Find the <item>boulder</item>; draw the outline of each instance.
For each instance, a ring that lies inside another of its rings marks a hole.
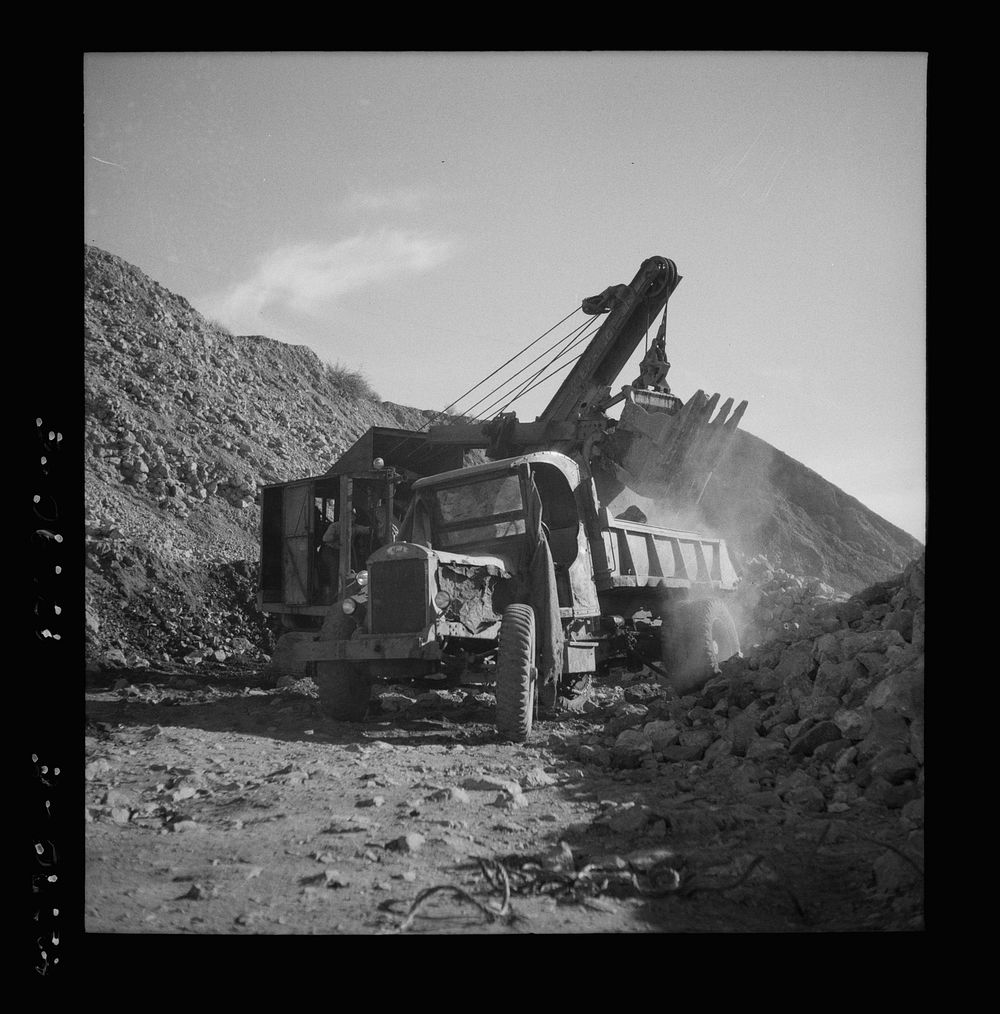
[[[792,682],[809,676],[815,666],[812,654],[812,644],[808,642],[800,642],[790,646],[784,651],[778,664],[775,668],[775,674],[787,685]]]
[[[913,781],[894,786],[885,778],[874,778],[864,790],[864,799],[869,803],[895,810],[901,809],[908,803],[920,797],[920,790]]]
[[[829,742],[843,738],[841,730],[836,722],[828,720],[819,722],[806,730],[789,743],[789,754],[795,755],[799,754],[807,756],[811,755],[817,747],[823,743]]]
[[[882,623],[883,629],[890,629],[897,630],[905,640],[910,641],[912,638],[914,614],[912,610],[906,609],[902,609],[890,613],[886,615]]]
[[[859,755],[862,760],[869,760],[884,750],[891,749],[905,750],[910,740],[909,724],[899,712],[886,709],[871,710],[871,727],[859,745]]]
[[[841,703],[838,697],[834,696],[821,694],[814,691],[811,695],[802,698],[799,702],[797,712],[799,718],[830,719],[840,707]]]
[[[919,763],[913,755],[896,748],[889,748],[878,754],[869,764],[869,770],[874,778],[883,778],[892,785],[899,785],[915,779],[919,769]]]
[[[842,696],[859,676],[860,672],[856,661],[836,662],[829,660],[825,660],[820,663],[814,682],[814,693],[819,696],[831,696],[837,698]]]
[[[741,712],[732,718],[723,733],[723,738],[730,743],[732,754],[738,757],[745,757],[750,747],[759,737],[754,716],[745,712]]]
[[[775,739],[761,737],[752,741],[747,747],[746,758],[751,761],[764,761],[786,755],[786,748],[785,744]]]
[[[923,717],[924,707],[924,665],[922,657],[917,663],[903,671],[891,674],[879,682],[867,697],[865,703],[868,708],[895,711],[909,719]]]
[[[652,753],[653,745],[649,737],[642,730],[630,728],[619,733],[611,749],[611,757],[613,766],[625,769],[638,767],[645,756]]]
[[[581,763],[598,765],[599,766],[610,766],[612,762],[612,756],[610,751],[604,747],[598,745],[586,744],[581,746],[577,749],[576,756]]]
[[[652,744],[653,752],[660,752],[677,742],[680,735],[680,728],[674,721],[657,720],[646,724],[643,728],[643,733],[648,737]]]
[[[906,643],[898,630],[878,630],[863,632],[847,632],[841,641],[840,647],[843,653],[843,657],[848,660],[853,658],[862,652],[884,652],[889,646],[894,645],[902,646]]]
[[[808,812],[823,812],[826,808],[826,799],[821,789],[814,785],[803,785],[789,790],[784,796],[785,803]]]
[[[609,735],[617,735],[624,730],[634,728],[644,724],[648,721],[649,713],[649,708],[644,705],[633,703],[625,703],[617,708],[607,725],[607,731]]]

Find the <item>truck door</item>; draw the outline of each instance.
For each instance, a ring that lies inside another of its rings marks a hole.
[[[290,605],[307,604],[310,575],[313,515],[312,505],[313,501],[311,482],[285,486],[283,493],[283,556],[283,602]]]

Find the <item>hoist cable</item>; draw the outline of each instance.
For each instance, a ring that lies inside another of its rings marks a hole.
[[[562,347],[555,351],[553,356],[533,373],[502,393],[477,414],[474,421],[483,421],[489,416],[496,405],[508,398],[508,404],[518,397],[517,392],[530,383],[553,362],[564,355],[585,338],[586,334],[580,334],[581,330],[586,328],[589,324],[584,324],[562,340]],[[508,381],[494,389],[490,394],[495,394],[505,387],[519,375],[539,361],[546,354],[557,348],[554,344],[541,355],[510,377]],[[480,401],[486,401],[485,397]]]
[[[551,352],[561,344],[572,342],[579,332],[585,329],[590,323],[590,319],[574,329],[569,335],[561,338],[554,342],[533,359],[466,409],[464,414],[468,415],[481,404],[489,398],[509,385],[517,377]],[[476,421],[487,413],[488,409],[480,412],[472,421]],[[507,394],[496,400],[502,400]]]
[[[571,311],[502,364],[454,401],[420,425],[414,432],[417,435],[447,414],[449,410],[459,403],[465,397],[523,354],[534,345],[583,309],[578,306]],[[383,458],[391,458],[395,453],[409,438],[403,438],[384,453]],[[426,447],[425,451],[433,450],[433,447]],[[419,457],[416,448],[414,454]]]
[[[505,411],[525,394],[536,386],[533,382],[545,371],[582,343],[592,337],[592,331],[585,331],[576,337],[574,341],[555,355],[521,383],[518,388],[498,412],[494,416]],[[497,399],[483,413],[483,417],[502,399]],[[578,355],[572,362],[579,358]]]
[[[498,411],[503,412],[521,397],[529,390],[534,389],[534,381],[545,371],[584,341],[591,337],[592,332],[586,330],[587,326],[598,327],[594,322],[590,322],[575,338],[531,375],[524,380],[513,393],[509,392],[493,402],[480,414],[480,418],[485,418],[494,406],[505,397],[510,396],[508,402]]]
[[[576,308],[503,363],[474,385],[421,426],[421,430],[426,426],[428,426],[444,415],[466,397],[518,358],[558,327],[577,313],[582,311],[580,307]]]
[[[522,394],[534,389],[539,384],[564,368],[576,362],[583,355],[583,351],[571,360],[565,363],[552,373],[532,384],[540,374],[592,335],[586,329],[599,326],[598,322],[589,319],[581,325],[577,327],[568,335],[551,345],[533,361],[521,369],[519,373],[561,344],[565,346],[559,351],[534,373],[518,385],[519,391],[506,402],[505,409],[515,402]],[[509,396],[512,392],[508,391],[496,399],[478,416],[472,419],[472,424],[487,421],[487,414],[491,408]],[[428,444],[421,450],[415,452],[417,461],[422,457],[428,457],[435,449],[434,444]],[[510,377],[488,394],[483,396],[480,401],[484,400],[497,391],[506,386],[514,377]],[[475,405],[466,411],[470,411]]]
[[[514,403],[538,386],[547,379],[566,366],[576,362],[580,359],[586,350],[581,351],[577,356],[560,366],[557,370],[538,379],[543,372],[553,365],[566,354],[570,352],[591,335],[583,333],[576,342],[557,356],[554,357],[524,382],[514,396],[495,413],[493,417],[508,410]]]
[[[527,394],[549,379],[575,363],[584,355],[586,350],[583,351],[572,359],[558,367],[550,373],[540,379],[530,387],[523,391],[519,397]]]

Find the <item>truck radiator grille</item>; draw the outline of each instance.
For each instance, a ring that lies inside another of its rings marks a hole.
[[[419,632],[425,628],[427,609],[426,597],[427,589],[427,561],[423,559],[405,559],[380,562],[372,565],[369,572],[369,604],[371,620],[371,632],[386,634]]]

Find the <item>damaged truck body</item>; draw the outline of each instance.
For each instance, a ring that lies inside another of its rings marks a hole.
[[[736,626],[724,603],[739,581],[723,539],[648,524],[647,510],[662,517],[697,502],[746,407],[744,402],[730,417],[731,400],[711,419],[719,398],[700,391],[685,403],[669,392],[664,338],[666,301],[680,280],[673,262],[657,256],[644,262],[631,285],[612,286],[581,304],[585,313],[608,315],[542,415],[528,424],[505,412],[486,423],[455,422],[377,445],[371,430],[323,477],[302,481],[314,504],[336,478],[340,492],[334,519],[341,545],[353,546],[351,524],[372,532],[372,514],[361,525],[349,502],[352,484],[368,482],[366,506],[380,505],[382,521],[363,556],[340,554],[337,588],[324,585],[327,600],[290,605],[281,582],[296,527],[269,515],[287,512],[288,483],[265,490],[261,561],[270,558],[271,589],[262,589],[262,607],[292,617],[301,628],[281,639],[285,657],[315,676],[324,710],[332,717],[356,722],[365,716],[373,682],[380,679],[491,684],[496,689],[496,725],[503,738],[521,742],[530,735],[536,708],[555,708],[561,693],[609,664],[654,668],[682,691],[697,685],[740,648]],[[612,395],[611,385],[661,309],[665,318],[634,382]],[[469,466],[467,454],[477,449],[491,460]],[[400,505],[398,528],[383,522]],[[622,402],[620,419],[609,418],[606,410]],[[406,463],[399,460],[408,439],[413,452]]]

